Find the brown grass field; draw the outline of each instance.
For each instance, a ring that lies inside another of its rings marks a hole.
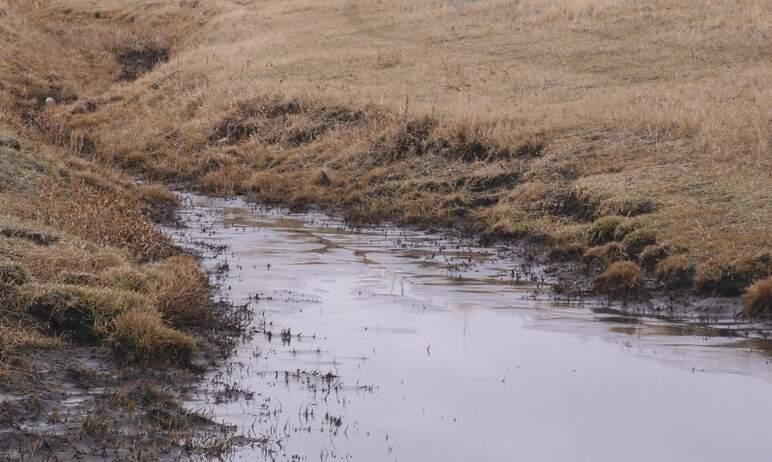
[[[315,205],[342,210],[353,223],[386,220],[404,223],[451,226],[494,238],[532,238],[550,245],[556,258],[583,256],[605,262],[597,271],[620,258],[638,263],[667,285],[691,286],[703,294],[740,295],[752,282],[772,275],[772,83],[772,4],[766,0],[486,0],[356,1],[342,0],[238,1],[60,0],[40,1],[0,0],[0,95],[1,123],[34,134],[84,159],[150,179],[219,194],[247,194],[260,201],[300,207]],[[49,95],[58,101],[53,108],[42,103]]]

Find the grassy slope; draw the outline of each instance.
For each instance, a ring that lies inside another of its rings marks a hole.
[[[210,192],[253,194],[257,199],[300,205],[314,203],[344,208],[351,219],[451,224],[494,235],[541,237],[570,256],[607,241],[620,241],[623,258],[638,260],[671,284],[695,283],[702,290],[736,295],[753,280],[771,274],[769,226],[772,221],[772,113],[772,91],[767,80],[772,68],[772,5],[763,0],[634,2],[625,0],[352,1],[334,0],[167,2],[132,0],[49,2],[45,8],[7,0],[3,34],[16,36],[0,58],[5,84],[0,96],[22,120],[79,154],[156,179],[197,185]],[[136,80],[115,82],[123,73],[115,50],[168,48],[172,58]],[[48,93],[67,103],[51,110],[34,107]],[[612,260],[607,248],[593,248],[587,258],[604,254],[599,271]],[[23,67],[26,72],[13,74],[12,66]]]
[[[178,330],[189,326],[187,320],[199,318],[209,305],[206,279],[192,258],[177,256],[170,242],[156,230],[148,218],[151,209],[163,200],[174,205],[175,197],[151,186],[137,186],[113,172],[76,158],[62,157],[60,152],[33,145],[6,131],[0,133],[0,317],[0,376],[5,372],[5,366],[29,345],[56,344],[46,336],[62,336],[77,343],[103,343],[112,347],[123,357],[140,362],[170,363],[166,359],[189,360],[194,346],[194,338]],[[186,317],[178,313],[183,308],[189,311]]]

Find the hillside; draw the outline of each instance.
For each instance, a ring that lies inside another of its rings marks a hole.
[[[80,156],[153,180],[197,188],[212,194],[248,194],[256,200],[299,207],[318,205],[342,210],[353,223],[380,220],[456,227],[495,238],[532,238],[549,244],[555,258],[602,257],[604,265],[617,258],[634,260],[667,286],[692,287],[704,294],[738,295],[754,280],[771,274],[769,226],[772,221],[772,103],[772,5],[765,0],[731,1],[522,0],[385,2],[376,0],[157,2],[141,0],[23,2],[4,0],[0,35],[9,46],[0,51],[1,97],[8,125],[29,128]],[[41,102],[50,95],[59,104],[48,109]]]

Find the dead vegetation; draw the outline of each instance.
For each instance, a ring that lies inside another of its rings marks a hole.
[[[615,297],[620,298],[625,302],[638,295],[643,287],[643,273],[640,267],[634,263],[626,261],[612,263],[595,281],[595,290],[600,293],[608,295],[610,298]]]
[[[168,61],[169,57],[169,48],[163,45],[149,41],[136,41],[114,48],[112,52],[121,69],[117,79],[124,81],[133,81],[143,74],[150,71],[158,64]]]
[[[768,227],[772,219],[772,192],[769,185],[772,94],[766,82],[772,56],[772,12],[767,1],[668,1],[654,5],[614,0],[565,1],[391,2],[386,1],[192,2],[109,1],[100,3],[55,1],[43,4],[5,0],[0,32],[13,45],[0,51],[0,74],[7,76],[0,97],[9,124],[34,128],[40,135],[82,157],[161,181],[195,187],[212,194],[244,194],[261,201],[299,208],[315,205],[341,209],[352,224],[381,220],[457,227],[492,238],[530,238],[567,251],[560,257],[586,255],[598,272],[621,257],[638,263],[670,286],[693,286],[704,294],[738,296],[753,280],[770,276]],[[58,101],[55,107],[44,106],[47,96]],[[50,219],[67,226],[65,216]]]
[[[154,186],[137,186],[114,172],[76,158],[66,159],[32,148],[0,148],[0,175],[25,180],[7,185],[0,193],[0,297],[3,308],[0,312],[0,325],[4,333],[3,356],[7,359],[17,344],[30,344],[32,339],[45,335],[80,344],[108,345],[120,358],[135,362],[187,364],[196,345],[191,336],[181,331],[211,324],[215,319],[210,301],[208,281],[194,258],[178,255],[168,238],[160,234],[149,218],[158,203],[166,207],[175,200]],[[4,133],[5,140],[14,136]]]
[[[751,318],[760,317],[768,317],[772,312],[772,278],[769,278],[757,281],[749,287],[743,297],[746,315]]]
[[[57,3],[35,8],[9,0],[2,34],[18,38],[16,55],[6,55],[4,67],[24,56],[27,82],[12,78],[1,92],[5,106],[75,153],[158,180],[196,185],[213,194],[248,194],[258,200],[300,207],[316,205],[342,208],[353,223],[380,220],[458,226],[490,236],[536,238],[575,250],[619,242],[627,255],[652,270],[667,257],[658,248],[677,249],[694,266],[697,289],[736,296],[754,279],[771,273],[758,256],[769,252],[767,229],[772,217],[772,194],[763,173],[769,170],[770,93],[763,84],[770,60],[769,4],[753,0],[738,11],[730,2],[670,2],[653,7],[627,2],[417,2],[402,10],[393,2],[364,1],[351,8],[333,0],[309,3],[304,0],[271,4],[221,2],[166,4],[110,1],[100,5],[98,19],[89,3]],[[52,51],[45,62],[57,75],[46,77],[39,56],[27,56],[32,38]],[[66,105],[52,109],[40,105],[47,95]],[[95,59],[106,52],[117,58],[113,63]]]

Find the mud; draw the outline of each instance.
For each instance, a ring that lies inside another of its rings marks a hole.
[[[192,412],[180,406],[179,397],[198,376],[190,371],[175,369],[149,371],[129,366],[116,368],[114,360],[105,348],[64,345],[55,349],[31,352],[23,356],[15,367],[4,373],[0,382],[0,461],[113,460],[151,460],[208,459],[228,454],[232,446],[232,432],[204,416]]]
[[[471,241],[389,226],[352,230],[336,218],[316,213],[297,214],[251,206],[240,200],[217,200],[187,195],[179,220],[188,227],[170,231],[179,244],[201,251],[224,297],[256,311],[248,336],[234,347],[234,354],[224,366],[210,368],[203,383],[192,390],[186,406],[211,417],[243,438],[233,454],[235,460],[594,460],[765,460],[772,446],[765,432],[772,423],[770,348],[763,326],[738,323],[719,300],[704,300],[679,312],[674,301],[662,298],[625,306],[576,295],[555,295],[551,287],[569,267],[543,267],[527,257],[527,249],[480,246]]]

